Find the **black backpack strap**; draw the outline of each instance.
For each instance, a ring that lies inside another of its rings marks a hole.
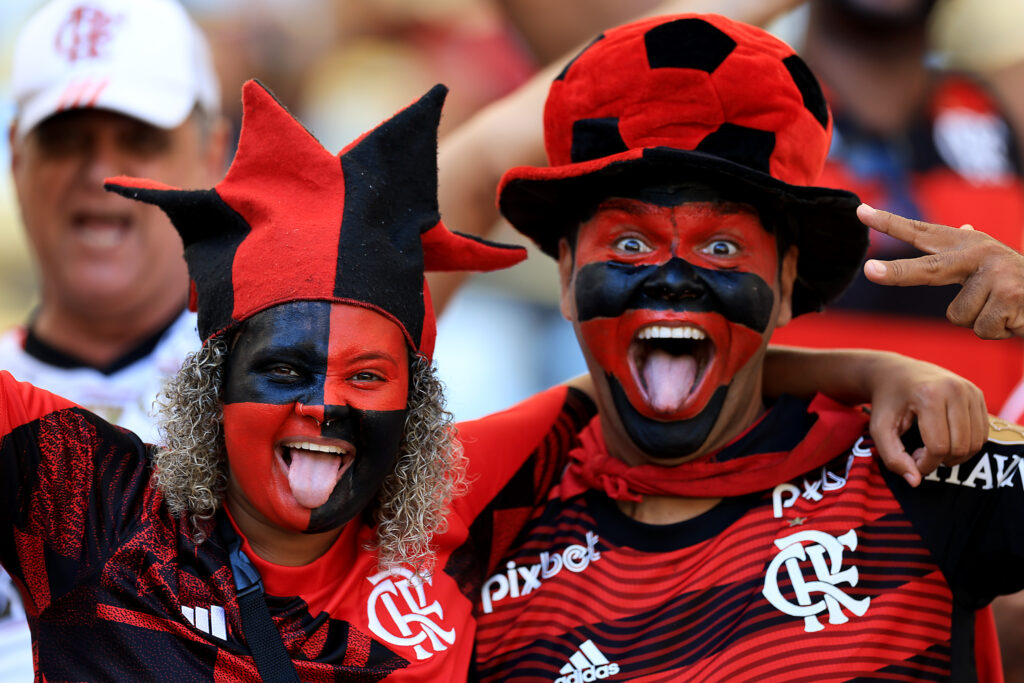
[[[233,534],[229,544],[229,559],[234,578],[243,632],[261,679],[266,683],[300,683],[297,673],[284,645],[282,638],[273,621],[266,603],[261,579],[258,572],[241,548],[241,539]]]

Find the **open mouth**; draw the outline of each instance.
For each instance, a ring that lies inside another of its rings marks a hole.
[[[679,411],[698,387],[715,354],[715,346],[703,329],[691,324],[651,324],[640,328],[631,342],[628,353],[630,368],[634,378],[650,408],[659,413],[671,414]]]
[[[304,440],[286,440],[277,445],[278,452],[288,471],[288,481],[295,500],[302,506],[313,509],[325,504],[333,492],[335,487],[355,459],[355,448],[346,442],[320,443]]]
[[[130,226],[130,219],[127,214],[113,213],[76,212],[71,218],[71,226],[77,239],[88,247],[96,249],[108,249],[113,248],[121,244],[128,234]]]

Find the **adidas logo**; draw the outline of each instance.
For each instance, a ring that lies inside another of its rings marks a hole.
[[[604,679],[619,673],[620,669],[618,664],[610,662],[591,640],[587,640],[579,646],[578,651],[569,658],[569,662],[560,669],[561,676],[554,680],[554,683],[587,683]]]
[[[202,607],[190,607],[182,605],[181,610],[183,615],[194,627],[203,632],[223,640],[227,640],[225,612],[224,607],[217,605],[211,605],[209,609]]]

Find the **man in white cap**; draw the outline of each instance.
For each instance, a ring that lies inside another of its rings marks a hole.
[[[187,311],[188,279],[180,239],[163,212],[104,191],[103,178],[118,174],[150,176],[184,187],[210,187],[223,173],[228,130],[219,112],[219,86],[205,37],[175,0],[98,0],[85,4],[71,0],[55,0],[42,6],[21,29],[14,50],[11,90],[16,112],[8,132],[13,156],[11,168],[23,225],[36,258],[41,286],[40,301],[27,323],[0,335],[0,362],[17,377],[62,394],[151,441],[157,439],[150,407],[164,377],[175,372],[196,341],[194,314]],[[0,617],[0,639],[10,644],[24,642],[20,661],[0,654],[0,680],[19,680],[16,671],[32,675],[28,633],[19,619]],[[14,602],[6,612],[16,618],[21,609]],[[0,576],[0,594],[9,581]]]

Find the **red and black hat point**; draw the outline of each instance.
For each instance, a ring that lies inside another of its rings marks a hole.
[[[577,227],[582,211],[617,193],[649,186],[697,182],[727,191],[729,199],[743,199],[785,221],[799,252],[798,275],[793,296],[794,314],[818,310],[836,298],[856,275],[867,248],[867,230],[856,218],[857,197],[850,192],[812,186],[824,166],[831,137],[831,115],[815,77],[793,49],[763,30],[716,15],[661,16],[612,29],[595,39],[565,67],[550,87],[544,114],[545,141],[549,167],[515,167],[505,174],[498,189],[498,204],[504,216],[548,254],[556,257],[559,240]]]
[[[495,271],[525,259],[524,249],[492,243],[448,230],[440,220],[437,202],[437,128],[447,88],[439,84],[414,103],[334,155],[328,151],[256,80],[243,85],[243,119],[237,153],[224,179],[210,190],[183,190],[145,179],[117,177],[106,180],[106,189],[163,208],[182,237],[192,285],[191,308],[198,311],[199,335],[204,341],[235,327],[238,323],[274,305],[297,301],[325,301],[361,305],[383,314],[401,327],[412,350],[431,358],[437,328],[423,271],[462,270]]]

